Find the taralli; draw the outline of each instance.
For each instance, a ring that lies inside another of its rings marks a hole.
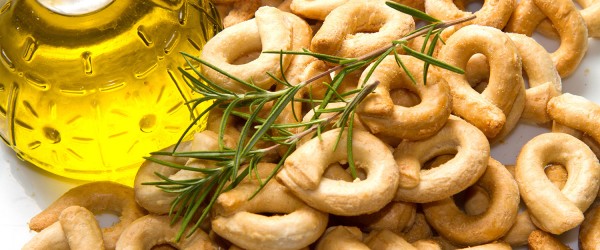
[[[127,226],[136,219],[144,215],[145,211],[137,204],[134,198],[134,192],[132,188],[112,182],[93,182],[73,188],[65,193],[39,214],[32,218],[29,224],[30,229],[36,231],[40,231],[58,221],[60,215],[63,210],[71,206],[79,206],[84,207],[94,213],[111,212],[119,214],[119,222],[109,227],[102,229],[104,244],[107,249],[115,249],[115,244],[121,233]]]
[[[325,20],[326,16],[334,9],[349,1],[347,0],[292,0],[290,7],[293,13],[306,18],[320,20]]]
[[[440,50],[439,59],[460,68],[464,68],[472,55],[479,53],[484,54],[488,59],[490,66],[490,73],[489,82],[484,91],[480,94],[471,87],[464,75],[444,70],[440,71],[441,77],[448,82],[452,96],[452,112],[479,128],[489,138],[493,138],[499,134],[507,120],[507,116],[511,111],[519,92],[523,90],[524,84],[521,72],[521,60],[516,47],[509,37],[499,30],[484,26],[471,25],[460,29],[447,40],[445,46]]]
[[[526,1],[521,1],[516,8],[529,8],[525,11],[516,11],[511,18],[519,20],[529,18],[526,16],[519,16],[518,14],[528,15],[533,12],[535,16],[547,16],[560,34],[560,46],[555,52],[551,53],[551,57],[561,77],[567,77],[573,73],[583,58],[587,50],[588,44],[588,31],[585,23],[575,6],[572,0],[532,0],[533,3]],[[506,29],[509,32],[522,33],[530,36],[540,22],[533,22],[526,27],[522,25],[508,25]],[[539,10],[543,14],[535,13]]]
[[[429,137],[436,133],[447,121],[451,111],[451,100],[449,88],[446,82],[436,78],[433,74],[429,74],[427,84],[423,84],[423,63],[415,58],[407,56],[400,56],[400,58],[417,81],[415,85],[397,63],[394,56],[390,55],[381,62],[369,77],[367,83],[379,82],[377,88],[367,96],[357,109],[361,122],[375,135],[400,139],[418,140]],[[396,89],[406,89],[417,94],[421,100],[419,104],[411,107],[406,107],[395,104],[390,93]],[[364,71],[358,84],[362,85],[369,73],[372,65]]]
[[[419,240],[430,239],[433,235],[433,231],[427,222],[424,214],[418,212],[415,217],[414,222],[410,228],[404,230],[400,235],[409,242],[414,242]]]
[[[600,142],[600,131],[598,131],[598,126],[600,123],[599,116],[600,118],[600,105],[592,102],[583,97],[566,93],[550,100],[547,109],[551,118],[558,123],[573,129],[581,131],[591,136],[595,141]]]
[[[589,37],[600,38],[600,2],[595,2],[589,3],[585,5],[582,3],[585,1],[576,1],[584,8],[579,11],[586,25],[588,32]],[[537,27],[537,31],[549,37],[554,38],[559,38],[559,35],[549,19],[545,19],[541,21]]]
[[[289,190],[276,180],[271,180],[254,198],[248,200],[259,187],[259,182],[255,180],[241,183],[235,188],[220,195],[217,200],[214,208],[216,217],[212,221],[212,228],[215,233],[237,245],[246,249],[299,249],[307,246],[316,241],[326,228],[328,220],[328,215],[312,208],[291,194]],[[266,174],[259,174],[260,178],[266,178],[274,168],[275,164],[260,163],[257,171],[262,171]],[[265,213],[276,214],[275,216],[261,215]]]
[[[509,244],[500,242],[498,243],[490,243],[482,245],[464,248],[459,248],[456,250],[512,250],[511,246]]]
[[[473,14],[477,15],[475,19],[449,28],[448,31],[454,31],[471,24],[494,27],[494,28],[501,29],[506,25],[513,11],[515,4],[515,0],[485,0],[481,9],[474,13],[467,12],[461,10],[454,4],[452,0],[427,0],[425,3],[425,9],[426,13],[440,20],[452,20],[465,17]]]
[[[332,163],[347,161],[346,135],[344,131],[338,143],[339,128],[325,132],[302,145],[287,158],[277,177],[282,183],[288,187],[301,199],[311,206],[326,212],[338,215],[349,216],[375,212],[382,208],[392,200],[399,181],[399,170],[390,151],[385,144],[368,132],[355,129],[352,134],[352,148],[356,167],[363,169],[368,173],[366,179],[352,182],[337,181],[321,177],[324,171]]]
[[[327,17],[322,26],[313,38],[311,45],[311,51],[348,58],[354,58],[383,47],[390,45],[391,41],[399,39],[414,29],[415,25],[413,18],[410,16],[397,11],[385,5],[384,1],[358,0],[354,0],[346,3],[333,10]]]
[[[583,213],[592,203],[598,192],[600,173],[600,165],[595,155],[584,143],[569,135],[561,133],[546,133],[535,137],[524,145],[517,159],[515,175],[522,198],[528,208],[534,224],[543,230],[555,234],[560,234],[577,226],[583,221]],[[562,190],[554,186],[544,174],[543,167],[551,163],[560,164],[566,168],[569,175],[566,183]]]
[[[484,189],[490,194],[490,202],[487,210],[481,214],[475,215],[467,215],[457,206],[452,198],[448,198],[430,203],[423,204],[423,210],[430,225],[441,235],[445,238],[459,245],[478,245],[488,243],[498,239],[504,235],[515,222],[519,206],[519,191],[516,183],[511,175],[502,164],[491,158],[484,174],[475,184]],[[448,217],[454,218],[448,221]]]
[[[387,230],[380,231],[374,231],[369,234],[364,240],[366,245],[371,249],[392,250],[396,249],[417,250],[417,248],[412,245],[404,239],[391,231]]]
[[[176,239],[177,234],[181,227],[181,220],[175,224],[171,223],[172,218],[166,215],[161,216],[155,215],[147,215],[136,220],[127,227],[119,239],[116,246],[116,250],[132,250],[155,249],[152,247],[167,244],[178,249],[216,250],[217,246],[213,244],[206,233],[200,229],[195,230],[190,236],[185,235],[178,242]]]
[[[579,234],[579,243],[580,249],[585,250],[600,249],[600,241],[597,240],[600,239],[600,204],[597,200],[597,202],[591,206],[589,210],[585,214],[585,219],[580,227]]]
[[[229,11],[226,16],[223,17],[223,26],[226,28],[250,19],[254,16],[254,14],[261,4],[259,0],[244,0],[240,1],[237,1],[232,4],[232,8]]]
[[[428,239],[426,240],[420,240],[413,242],[411,244],[419,250],[442,250],[441,246],[434,240]]]
[[[255,60],[239,65],[233,62],[248,53],[259,51],[276,51],[292,49],[292,28],[283,12],[273,7],[261,7],[255,14],[255,18],[238,24],[225,29],[207,42],[203,49],[201,58],[211,64],[244,81],[251,82],[259,88],[267,89],[276,82],[264,72],[268,72],[276,76],[281,76],[281,64],[285,69],[289,64],[292,57],[288,55],[270,54],[262,53]],[[249,88],[234,80],[212,69],[206,65],[202,64],[202,70],[206,77],[222,87],[237,93],[245,93]],[[235,50],[227,48],[236,48]]]
[[[489,143],[481,131],[465,121],[452,117],[437,134],[429,138],[418,141],[404,141],[394,150],[394,157],[400,169],[401,177],[401,184],[396,193],[395,200],[422,203],[430,202],[444,199],[460,192],[475,183],[483,174],[487,166],[490,152]],[[436,168],[425,170],[421,170],[424,163],[437,156],[446,154],[456,154],[454,158]]]
[[[540,230],[535,230],[529,235],[528,240],[528,245],[529,249],[534,250],[570,250],[571,248],[563,244],[557,239],[545,232]]]
[[[22,248],[24,250],[62,249],[101,249],[105,249],[101,230],[93,213],[83,207],[75,206],[71,206],[62,211],[57,222],[43,230]]]
[[[362,233],[359,228],[355,227],[336,226],[327,229],[325,233],[318,242],[314,250],[334,250],[341,249],[364,250],[371,250],[368,246],[363,243],[363,237]]]

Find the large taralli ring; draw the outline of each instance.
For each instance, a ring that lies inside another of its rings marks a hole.
[[[79,206],[84,207],[94,213],[109,212],[113,212],[119,214],[119,222],[109,227],[102,229],[104,244],[107,249],[115,249],[115,244],[121,233],[129,224],[146,213],[136,202],[134,198],[134,192],[132,188],[117,183],[105,181],[107,182],[93,182],[76,187],[66,192],[43,211],[31,219],[29,226],[31,230],[40,231],[58,221],[60,215],[63,210],[71,206]]]
[[[432,136],[444,125],[450,115],[451,103],[449,88],[446,82],[438,78],[432,74],[428,74],[428,81],[425,85],[422,79],[423,63],[417,59],[407,56],[399,57],[418,82],[413,83],[408,76],[397,63],[394,56],[390,55],[385,58],[370,75],[367,84],[376,81],[380,82],[376,89],[364,99],[357,109],[357,113],[361,121],[373,134],[400,139],[418,140]],[[389,93],[396,89],[407,89],[417,94],[421,100],[419,104],[411,107],[397,106]],[[372,65],[365,70],[358,84],[362,85],[369,73]]]
[[[353,58],[358,57],[375,50],[390,45],[392,41],[400,39],[414,29],[415,25],[414,21],[412,17],[395,10],[385,5],[384,1],[376,1],[364,0],[360,1],[350,1],[333,10],[327,17],[319,30],[313,38],[310,51],[349,58]]]
[[[489,144],[483,133],[472,125],[462,120],[452,117],[439,132],[430,138],[418,141],[402,141],[394,151],[394,157],[400,169],[401,177],[400,187],[396,193],[395,200],[419,203],[426,203],[444,199],[458,193],[475,183],[484,173],[487,166],[490,152]],[[438,155],[456,154],[453,158],[433,169],[421,170],[423,164]]]
[[[588,46],[588,30],[584,21],[572,0],[534,0],[530,1],[523,1],[518,4],[517,9],[524,8],[528,10],[516,11],[511,19],[519,20],[531,18],[530,15],[536,16],[529,25],[509,24],[506,29],[509,32],[522,33],[530,36],[538,25],[544,18],[544,16],[548,17],[557,30],[560,36],[560,46],[555,52],[551,53],[552,59],[561,77],[566,77],[572,74],[578,66],[584,56]]]
[[[440,71],[441,77],[448,82],[452,96],[452,112],[479,128],[489,138],[494,138],[502,129],[520,91],[523,91],[524,82],[522,76],[521,60],[516,47],[508,35],[497,29],[484,26],[472,25],[460,29],[450,37],[440,51],[438,59],[460,68],[465,68],[471,56],[480,53],[487,57],[490,67],[490,74],[488,86],[480,94],[471,87],[464,75],[445,70]]]
[[[352,148],[354,160],[357,168],[364,169],[367,174],[366,179],[349,182],[334,180],[322,177],[325,170],[331,163],[344,162],[348,161],[347,146],[347,131],[342,132],[339,128],[325,132],[303,144],[287,158],[277,177],[282,183],[288,187],[301,199],[311,206],[322,211],[338,215],[349,216],[377,212],[391,201],[398,186],[399,178],[398,168],[390,150],[382,141],[368,132],[355,129],[352,133]],[[341,137],[338,143],[338,133],[342,133]]]
[[[153,247],[165,244],[171,245],[177,249],[187,249],[210,250],[217,249],[206,233],[200,229],[195,230],[190,236],[184,235],[178,242],[176,239],[178,233],[181,228],[181,220],[175,224],[171,223],[172,219],[167,215],[146,215],[136,220],[128,226],[122,234],[117,243],[117,249],[127,250],[146,249],[153,249]]]
[[[499,29],[502,29],[507,23],[513,11],[516,0],[509,0],[505,1],[501,0],[485,0],[481,9],[474,13],[472,13],[460,10],[453,2],[453,0],[427,0],[425,3],[425,9],[426,13],[438,19],[445,20],[452,20],[465,17],[474,14],[476,15],[476,19],[451,27],[452,30],[457,30],[465,26],[473,24],[492,27]]]
[[[235,61],[246,54],[257,51],[271,51],[290,50],[292,46],[292,26],[283,12],[273,7],[260,7],[255,14],[255,18],[232,26],[219,33],[207,42],[202,51],[201,58],[209,63],[242,80],[253,83],[257,87],[267,89],[275,82],[265,71],[279,77],[282,71],[280,66],[287,67],[291,59],[291,55],[268,54],[262,53],[256,59],[246,63],[237,65]],[[237,93],[245,93],[249,88],[221,73],[214,70],[206,65],[202,64],[202,70],[206,77],[222,87]],[[236,48],[235,50],[227,48]]]
[[[306,247],[316,241],[326,228],[328,220],[328,215],[309,206],[297,198],[284,186],[276,180],[270,180],[256,196],[250,199],[261,184],[256,180],[249,180],[241,183],[235,188],[220,195],[217,199],[214,209],[215,217],[212,221],[212,230],[220,236],[245,249],[298,249]],[[259,178],[265,178],[275,169],[275,164],[262,163],[258,165]],[[265,213],[276,215],[273,216],[261,215]]]
[[[584,143],[572,136],[561,133],[546,133],[535,137],[524,145],[517,159],[515,175],[522,198],[528,209],[534,224],[544,231],[556,234],[560,234],[577,226],[584,220],[583,213],[595,199],[598,192],[600,173],[600,165],[595,155]],[[544,167],[550,163],[559,164],[565,167],[569,173],[567,181],[563,188],[559,189],[550,182],[543,171]]]
[[[509,171],[500,163],[494,159],[490,158],[487,168],[483,176],[477,181],[476,185],[486,190],[490,198],[490,202],[487,209],[483,213],[475,215],[469,215],[460,210],[455,203],[452,197],[430,203],[423,204],[423,210],[429,223],[441,235],[447,239],[460,245],[478,245],[491,242],[500,238],[509,230],[514,223],[518,212],[520,200],[518,186]]]

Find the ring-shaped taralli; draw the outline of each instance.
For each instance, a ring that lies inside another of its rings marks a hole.
[[[138,250],[153,249],[153,247],[165,244],[171,245],[177,249],[215,250],[218,247],[211,241],[206,233],[200,229],[197,229],[190,235],[185,234],[179,241],[175,240],[181,227],[181,220],[174,224],[171,223],[172,219],[169,215],[146,215],[136,220],[127,227],[119,239],[116,246],[116,250]]]
[[[284,186],[276,180],[270,180],[257,195],[250,199],[261,184],[255,180],[248,180],[241,183],[233,189],[220,195],[217,199],[214,209],[215,218],[211,222],[213,231],[236,245],[250,250],[255,249],[276,249],[280,250],[293,249],[299,249],[308,246],[317,240],[325,230],[328,222],[328,215],[309,206],[295,196]],[[260,163],[257,170],[260,178],[266,178],[274,168],[276,164]],[[264,213],[277,214],[273,216],[263,215]]]
[[[506,123],[506,117],[510,112],[517,97],[524,85],[522,74],[521,60],[516,47],[508,35],[497,29],[485,26],[471,25],[459,30],[450,37],[440,51],[438,59],[460,68],[465,68],[471,56],[480,53],[486,56],[490,65],[490,74],[488,86],[480,94],[471,87],[464,75],[445,70],[440,70],[441,78],[445,79],[449,84],[452,97],[452,112],[479,128],[489,138],[494,138],[500,131]]]
[[[535,137],[523,146],[517,160],[515,175],[523,201],[527,206],[534,224],[544,231],[556,234],[560,234],[577,226],[583,221],[583,213],[592,203],[598,192],[600,173],[600,165],[595,155],[584,143],[572,136],[561,133],[546,133]],[[563,188],[559,189],[550,182],[544,172],[544,167],[551,163],[559,164],[567,168],[568,178]]]
[[[311,44],[311,51],[331,55],[349,58],[354,58],[383,47],[390,45],[391,41],[399,39],[414,29],[415,25],[413,18],[389,7],[382,1],[360,0],[362,1],[351,1],[342,5],[335,9],[328,15],[323,24],[313,38]]]
[[[429,138],[418,141],[402,141],[394,151],[394,157],[400,169],[401,177],[400,187],[396,193],[395,200],[422,203],[432,202],[446,198],[458,193],[475,183],[484,173],[487,166],[490,153],[490,146],[483,133],[472,125],[462,120],[452,117],[437,134]],[[452,159],[433,169],[421,170],[422,166],[429,160],[437,156],[447,154],[456,154]]]
[[[325,20],[326,17],[331,11],[349,1],[347,0],[292,0],[290,7],[293,13],[306,18],[310,19],[321,20]]]
[[[68,207],[73,206],[79,206],[84,207],[94,213],[109,212],[113,212],[119,214],[119,222],[109,227],[101,229],[106,249],[114,249],[117,240],[126,226],[146,213],[136,202],[134,198],[134,192],[132,188],[113,182],[103,181],[101,182],[93,182],[81,185],[69,190],[55,201],[43,211],[31,219],[29,226],[31,230],[38,231],[42,230],[57,221],[61,212]]]
[[[593,2],[585,6],[580,3],[582,9],[579,11],[586,25],[588,32],[588,36],[594,38],[600,38],[600,2]],[[559,36],[556,30],[548,19],[544,19],[537,27],[537,31],[538,31],[548,37],[554,38],[558,38]]]
[[[551,118],[556,122],[563,125],[583,132],[592,137],[595,141],[600,142],[600,132],[598,128],[600,121],[597,117],[600,117],[600,105],[597,104],[583,97],[574,95],[569,93],[566,93],[551,99],[547,106],[547,110]]]
[[[22,249],[27,250],[60,249],[80,249],[101,250],[105,249],[101,230],[93,213],[83,207],[77,206],[72,206],[65,209],[60,213],[58,221],[43,230],[32,238]]]
[[[476,19],[451,27],[452,30],[457,30],[465,26],[473,24],[492,27],[499,29],[502,29],[507,24],[515,6],[515,0],[485,0],[481,9],[473,13],[461,10],[453,3],[453,0],[427,0],[425,3],[425,9],[426,13],[440,20],[452,20],[469,16],[475,13]]]
[[[323,173],[330,164],[338,162],[344,162],[348,161],[347,146],[347,132],[336,129],[323,133],[298,147],[286,160],[283,167],[276,177],[285,185],[291,189],[297,196],[311,206],[325,212],[338,215],[349,216],[377,212],[392,200],[399,183],[399,170],[390,150],[386,144],[368,132],[355,129],[352,133],[352,148],[354,160],[357,168],[363,169],[367,175],[366,179],[352,182],[338,181],[322,177]],[[342,134],[338,142],[339,132]]]
[[[389,230],[383,230],[379,231],[372,231],[364,240],[365,243],[370,249],[387,250],[401,249],[406,250],[417,250],[417,248],[400,236]]]
[[[571,0],[532,0],[533,3],[526,1],[517,5],[517,10],[520,8],[527,8],[527,10],[520,11],[513,15],[512,19],[519,20],[526,19],[532,16],[536,17],[531,24],[520,26],[516,24],[507,26],[506,31],[525,34],[531,36],[538,24],[543,20],[543,16],[546,16],[556,28],[560,36],[560,45],[558,49],[551,53],[551,57],[561,77],[566,77],[572,74],[578,66],[586,53],[588,45],[588,30],[584,21],[581,15]],[[517,15],[522,14],[522,16]]]
[[[514,223],[518,212],[520,199],[518,187],[512,176],[500,162],[490,158],[484,175],[479,179],[475,185],[481,187],[487,191],[490,197],[490,202],[485,212],[477,215],[469,215],[464,213],[455,203],[452,197],[430,203],[423,204],[423,210],[430,225],[441,235],[445,238],[459,245],[478,245],[491,242],[500,238],[509,230]]]
[[[255,18],[232,26],[220,32],[207,42],[203,48],[201,58],[207,62],[244,81],[249,82],[260,88],[267,89],[275,82],[266,72],[270,73],[276,76],[281,76],[281,65],[286,68],[291,59],[291,55],[285,55],[261,53],[255,60],[239,65],[234,64],[235,60],[248,53],[259,51],[271,51],[290,50],[292,46],[292,27],[283,12],[273,7],[260,7],[255,14]],[[208,66],[202,63],[202,70],[206,77],[222,87],[237,93],[243,93],[249,90],[249,87],[243,85],[237,81],[214,70]]]
[[[451,111],[451,100],[449,88],[446,82],[439,79],[432,73],[428,74],[427,84],[423,84],[423,63],[417,59],[409,56],[400,56],[400,58],[417,81],[416,85],[396,62],[395,56],[390,55],[383,60],[371,74],[368,83],[379,81],[377,88],[363,100],[357,109],[361,121],[374,135],[389,136],[401,139],[417,140],[426,138],[436,133],[446,123]],[[390,94],[392,90],[400,88],[407,89],[417,94],[422,101],[413,107],[405,107],[395,104]],[[361,86],[369,74],[371,65],[364,71],[359,82]]]
[[[548,233],[541,230],[535,230],[528,236],[528,249],[533,250],[545,250],[549,249],[558,250],[570,250],[571,248],[565,245],[559,240],[554,237]]]
[[[579,245],[580,249],[585,250],[600,249],[600,241],[597,240],[600,239],[600,204],[597,200],[585,214],[585,218],[583,222],[580,226],[579,235]]]

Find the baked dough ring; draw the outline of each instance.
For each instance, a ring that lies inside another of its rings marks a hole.
[[[32,218],[29,224],[30,229],[38,232],[58,221],[60,215],[63,210],[71,206],[79,206],[84,207],[94,213],[111,212],[119,214],[119,222],[109,227],[101,229],[106,249],[115,249],[115,244],[125,227],[138,218],[144,215],[145,211],[137,204],[134,198],[134,192],[132,188],[113,182],[103,181],[101,182],[92,182],[78,186],[68,191],[60,197],[39,214]]]
[[[333,10],[327,17],[322,26],[317,32],[313,38],[311,45],[311,51],[331,55],[348,58],[358,57],[365,54],[386,46],[390,45],[392,41],[400,39],[414,29],[415,25],[413,18],[389,7],[382,1],[360,0],[362,1],[350,1]]]
[[[600,131],[597,129],[600,124],[598,117],[600,117],[600,105],[586,99],[586,98],[568,93],[566,93],[551,99],[548,105],[547,109],[550,116],[553,120],[567,127],[582,131],[592,137],[595,141],[600,142]]]
[[[452,117],[437,134],[429,138],[418,141],[404,141],[394,150],[394,157],[400,169],[401,177],[400,187],[396,193],[395,200],[422,203],[440,200],[458,193],[475,183],[484,173],[487,166],[490,153],[489,143],[481,131],[465,121]],[[421,170],[424,163],[438,155],[456,154],[452,159],[436,168]]]
[[[574,137],[563,133],[546,133],[535,137],[524,145],[517,159],[515,175],[523,201],[527,206],[533,222],[542,230],[555,234],[560,234],[577,226],[583,221],[583,213],[592,203],[598,192],[600,173],[600,165],[595,155],[585,144]],[[569,175],[566,183],[562,190],[553,185],[544,174],[543,167],[551,163],[560,164],[566,168]]]
[[[201,54],[201,58],[230,74],[242,80],[253,83],[257,87],[268,90],[276,81],[270,77],[267,72],[279,77],[282,71],[280,65],[286,68],[290,62],[291,55],[268,54],[264,53],[250,62],[238,65],[234,64],[235,60],[247,54],[258,50],[263,51],[271,51],[290,50],[292,46],[292,26],[283,12],[273,7],[260,7],[255,14],[255,18],[238,24],[225,29],[216,35],[206,43]],[[222,87],[237,93],[245,93],[249,88],[234,80],[202,64],[202,70],[206,77]]]
[[[426,13],[440,20],[452,20],[466,17],[475,14],[476,18],[473,20],[453,26],[449,30],[455,31],[465,26],[473,24],[493,27],[501,30],[507,23],[514,9],[516,1],[514,0],[485,0],[481,9],[473,13],[461,10],[453,3],[453,0],[427,0],[425,3],[425,7]]]
[[[312,208],[297,198],[284,186],[276,180],[270,180],[254,198],[250,199],[252,195],[260,186],[256,179],[251,181],[247,180],[241,183],[235,188],[220,195],[217,199],[214,209],[215,218],[211,222],[213,231],[236,245],[250,250],[255,249],[298,249],[306,247],[316,241],[326,229],[328,218],[327,214]],[[266,178],[274,168],[275,164],[260,163],[258,169],[260,178]],[[260,213],[278,214],[274,216],[265,216]]]
[[[558,250],[570,250],[571,248],[565,245],[557,239],[551,235],[543,231],[539,230],[535,230],[529,235],[528,240],[528,246],[530,250],[545,250],[549,249]]]
[[[377,67],[369,78],[368,83],[379,81],[378,87],[361,102],[356,111],[362,123],[374,134],[379,136],[392,137],[399,139],[419,140],[432,136],[446,123],[451,111],[451,99],[448,84],[430,73],[426,85],[422,82],[423,62],[410,56],[401,55],[400,58],[417,81],[416,85],[397,63],[394,56],[390,54]],[[406,107],[395,104],[390,92],[395,89],[407,89],[419,96],[422,101],[413,107]],[[358,83],[360,88],[373,65],[366,68]]]
[[[395,233],[400,233],[411,228],[415,222],[416,214],[416,203],[400,202],[393,201],[380,210],[374,213],[350,217],[345,217],[342,222],[344,225],[355,225],[366,231],[383,230],[389,230]]]
[[[582,0],[577,2],[583,7],[579,11],[586,25],[588,32],[589,37],[596,38],[600,38],[600,1],[592,2],[585,5],[581,4]],[[556,30],[548,19],[544,19],[537,27],[537,31],[538,31],[546,36],[553,38],[558,38],[559,36]]]
[[[293,13],[298,15],[309,19],[324,20],[331,11],[349,1],[347,0],[292,0],[290,7]]]
[[[457,207],[452,197],[430,203],[423,204],[423,210],[430,225],[443,237],[459,245],[478,245],[491,242],[500,238],[509,230],[516,220],[520,200],[518,187],[515,181],[511,175],[502,164],[490,157],[485,174],[477,181],[476,185],[486,190],[490,196],[490,202],[487,210],[481,214],[475,215],[467,215]]]
[[[512,24],[507,25],[506,31],[525,34],[531,36],[538,24],[543,20],[543,16],[548,17],[557,30],[560,35],[560,47],[550,55],[560,76],[564,78],[572,74],[578,66],[586,53],[588,45],[588,32],[585,22],[571,0],[532,0],[532,2],[526,0],[520,2],[512,18],[516,20],[521,20],[529,18],[533,20],[528,25]],[[521,7],[527,10],[518,11]]]
[[[484,91],[480,94],[471,87],[464,75],[445,70],[440,70],[441,77],[448,82],[452,96],[452,112],[479,128],[489,138],[495,138],[506,123],[506,117],[511,111],[519,92],[522,91],[524,84],[522,76],[521,60],[516,47],[509,37],[501,31],[491,27],[472,25],[460,29],[450,37],[440,51],[438,58],[442,61],[460,68],[465,68],[472,55],[482,53],[487,57],[490,65],[490,80]]]
[[[171,223],[172,218],[167,215],[146,215],[136,220],[127,227],[117,242],[117,249],[124,250],[132,250],[153,249],[153,247],[165,244],[171,245],[177,249],[187,249],[210,250],[217,249],[217,246],[211,241],[206,233],[200,229],[196,229],[190,236],[186,235],[176,242],[176,237],[181,227],[181,219],[176,223]]]
[[[579,247],[584,250],[600,249],[600,241],[597,240],[600,239],[600,204],[597,200],[585,214],[585,218],[583,222],[580,226],[579,235]]]
[[[104,249],[102,233],[94,214],[85,208],[77,206],[72,206],[63,210],[59,216],[59,220],[48,227],[32,238],[22,249],[27,250],[60,249],[99,249]]]
[[[374,231],[369,234],[365,239],[365,243],[370,249],[385,250],[403,249],[404,250],[417,250],[417,248],[409,243],[405,239],[391,231],[387,230],[382,230],[380,231]]]
[[[352,182],[337,181],[321,177],[323,173],[331,163],[347,161],[347,136],[345,130],[335,148],[340,129],[335,129],[323,133],[298,147],[286,160],[277,177],[282,183],[291,189],[294,194],[311,206],[322,211],[338,215],[349,216],[377,212],[392,200],[399,183],[399,170],[390,150],[383,142],[368,132],[356,129],[352,133],[354,160],[357,168],[364,169],[367,174],[366,179]]]

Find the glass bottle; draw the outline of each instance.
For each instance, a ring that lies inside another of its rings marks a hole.
[[[186,101],[196,97],[184,81],[180,69],[191,70],[179,52],[199,55],[202,47],[215,31],[211,18],[215,13],[206,0],[0,0],[0,138],[13,149],[19,157],[55,174],[71,178],[87,180],[113,180],[131,184],[143,156],[175,143],[200,110],[191,110]],[[202,129],[205,120],[194,129]]]

